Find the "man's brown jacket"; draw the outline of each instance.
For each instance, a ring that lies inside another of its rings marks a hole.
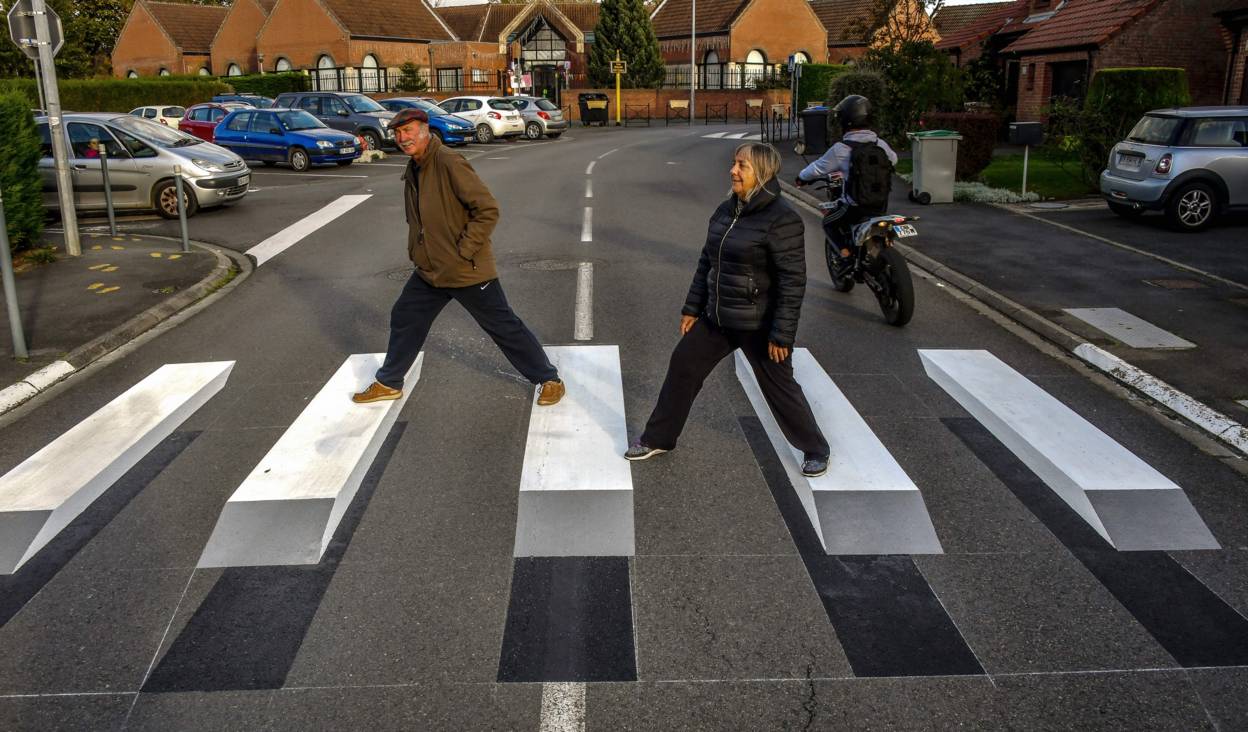
[[[499,206],[486,186],[463,157],[445,148],[436,137],[431,137],[419,165],[410,162],[403,176],[406,216],[409,226],[408,249],[409,257],[424,280],[435,287],[464,287],[496,279],[497,273],[489,238],[499,218]]]

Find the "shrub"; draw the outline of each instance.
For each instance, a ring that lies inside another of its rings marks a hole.
[[[59,83],[61,104],[65,111],[89,112],[100,111],[126,112],[138,106],[162,104],[185,106],[209,100],[216,94],[229,93],[230,87],[214,79],[187,81],[161,81],[155,78],[142,79],[110,79],[64,80]],[[0,92],[15,92],[25,95],[29,108],[37,107],[39,98],[34,79],[0,79]]]
[[[796,108],[797,112],[804,109],[809,101],[823,100],[827,103],[835,103],[826,96],[833,79],[849,71],[851,67],[838,64],[808,64],[802,65],[798,84]]]
[[[852,70],[836,76],[829,85],[826,98],[828,106],[831,107],[848,95],[855,94],[867,97],[871,102],[873,113],[872,125],[879,131],[888,128],[889,122],[883,116],[888,96],[886,79],[880,73],[870,70]],[[841,134],[834,115],[829,113],[829,141],[839,139]]]
[[[927,129],[945,129],[958,131],[963,138],[958,144],[956,170],[956,179],[965,181],[974,180],[991,162],[1000,127],[1000,119],[997,115],[988,113],[950,112],[932,112],[923,117],[922,126]]]
[[[241,76],[227,77],[222,80],[234,89],[235,93],[259,95],[274,98],[282,93],[304,91],[309,89],[309,79],[307,75],[297,72],[280,72],[282,73],[254,74]]]
[[[11,251],[17,251],[31,247],[39,242],[43,227],[44,215],[42,204],[42,181],[38,168],[41,145],[27,98],[19,93],[0,93],[0,183]]]
[[[887,96],[879,107],[881,111],[878,132],[899,144],[905,144],[904,132],[916,130],[920,118],[932,111],[961,111],[963,107],[964,73],[955,67],[947,54],[939,50],[929,41],[908,41],[894,48],[873,48],[865,55],[864,64],[878,70],[887,81]]]
[[[409,61],[401,65],[399,78],[395,86],[395,91],[406,92],[422,92],[427,91],[428,86],[421,74],[418,66],[414,63]]]

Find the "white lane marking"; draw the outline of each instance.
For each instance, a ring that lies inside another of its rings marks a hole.
[[[586,684],[577,682],[548,682],[543,684],[540,723],[539,732],[586,732],[585,709]]]
[[[577,287],[575,301],[574,340],[581,341],[588,341],[593,339],[593,264],[589,262],[581,262],[578,267]]]
[[[224,387],[235,362],[234,361],[164,365],[54,440],[0,479],[0,575],[15,572],[151,450]]]
[[[596,161],[590,161],[586,169],[585,174],[588,175],[592,174],[593,169],[596,164]]]
[[[371,195],[345,195],[247,250],[246,254],[251,255],[256,261],[258,267],[321,228],[367,200]]]
[[[299,177],[315,177],[338,178],[367,178],[370,176],[364,175],[342,174],[304,173],[285,171],[253,171],[251,175],[278,175],[286,177],[298,176]]]
[[[739,133],[732,133],[724,135],[724,139],[741,139],[745,137],[750,133],[744,132]]]
[[[597,159],[602,159],[606,157],[620,149],[621,148],[615,148],[608,151],[600,155],[599,155]]]
[[[1246,407],[1244,408],[1248,408],[1248,399],[1239,399],[1241,400],[1236,400],[1240,405]]]
[[[585,194],[585,198],[589,199],[593,199],[592,184],[592,178],[587,178],[586,181]]]
[[[358,354],[350,355],[227,501],[197,565],[203,567],[316,564],[320,560],[341,519],[420,376],[423,358],[420,353],[406,376],[404,391],[399,399],[358,405],[350,401],[351,394],[370,386],[386,354]]]
[[[714,139],[721,138],[728,134],[727,132],[717,132],[714,133],[703,135],[704,138]]]
[[[747,140],[754,141],[761,141],[762,137],[760,133],[755,133],[741,139]]]
[[[495,156],[493,157],[488,157],[485,159],[490,160],[507,160],[510,158],[506,157]]]
[[[581,236],[581,243],[592,242],[592,207],[586,206],[584,209],[582,233]]]
[[[1248,454],[1248,428],[1175,388],[1163,381],[1092,344],[1084,343],[1074,348],[1075,355],[1125,384],[1147,395],[1212,435],[1234,447],[1242,453]]]
[[[531,413],[520,483],[514,556],[631,556],[635,553],[631,465],[621,456],[628,446],[618,346],[577,345],[544,349],[566,384],[566,394],[556,406],[536,406],[537,389]]]
[[[1024,463],[1112,546],[1120,550],[1175,550],[1220,548],[1181,488],[1075,412],[986,350],[919,350],[920,358],[929,376]]]
[[[935,554],[944,553],[919,490],[837,386],[806,348],[793,349],[792,364],[796,377],[831,448],[827,474],[816,478],[803,477],[800,467],[804,456],[788,443],[765,400],[750,365],[739,350],[735,356],[736,374],[751,404],[762,423],[827,554]]]
[[[1144,349],[1169,349],[1174,350],[1195,348],[1196,345],[1142,319],[1118,308],[1065,308],[1065,312],[1085,322],[1131,348]]]

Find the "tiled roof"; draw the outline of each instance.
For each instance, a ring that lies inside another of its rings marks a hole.
[[[437,41],[454,40],[447,30],[424,0],[321,0],[347,29],[351,36],[365,36]]]
[[[522,12],[527,8],[524,4],[494,4],[487,17],[482,33],[481,41],[496,41],[504,29]]]
[[[483,23],[492,8],[501,7],[494,4],[483,4],[440,7],[435,10],[452,29],[459,38],[464,41],[480,41],[483,28]]]
[[[589,32],[593,31],[599,19],[601,7],[597,2],[581,2],[577,3],[555,3],[555,7],[567,17],[583,32]]]
[[[258,4],[265,13],[267,15],[271,14],[273,9],[276,4],[277,0],[257,0]]]
[[[697,4],[697,24],[696,29],[698,34],[726,33],[733,21],[750,0],[703,0]],[[691,0],[666,0],[651,19],[657,37],[687,36],[690,32]]]
[[[991,2],[941,7],[933,19],[937,31],[942,37],[946,35],[960,31],[979,19],[987,12],[998,10],[1013,3],[1009,0],[1002,2]]]
[[[1005,48],[1005,52],[1033,51],[1082,46],[1099,46],[1119,31],[1124,25],[1152,8],[1158,0],[1069,0],[1050,18],[1030,24],[1032,28],[1026,34]]]
[[[159,2],[145,2],[144,4],[172,39],[175,45],[188,53],[209,53],[213,39],[229,11],[228,7]]]
[[[871,20],[875,0],[811,0],[810,5],[827,31],[828,46],[845,45],[865,45],[866,41],[862,34],[863,26]]]
[[[437,12],[463,41],[496,42],[504,29],[530,5],[520,4],[481,3],[437,8]],[[600,6],[597,2],[578,2],[574,3],[552,3],[551,5],[564,15],[583,32],[592,32],[599,18]]]
[[[1027,16],[1031,0],[1014,0],[1016,1],[1003,4],[983,13],[979,18],[958,30],[948,33],[941,33],[942,39],[935,45],[942,49],[965,48],[981,42],[994,34],[999,32],[1006,26]]]

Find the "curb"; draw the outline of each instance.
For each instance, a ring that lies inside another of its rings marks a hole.
[[[217,266],[195,285],[140,313],[118,326],[68,353],[61,359],[40,369],[21,380],[0,391],[0,416],[6,414],[113,351],[121,347],[221,288],[228,282],[242,280],[254,269],[249,259],[240,253],[201,242],[191,242],[192,246],[213,253],[217,259]],[[166,237],[148,235],[153,239],[170,239]]]
[[[967,296],[1047,340],[1151,401],[1168,409],[1215,439],[1233,448],[1244,456],[1248,456],[1248,428],[1159,379],[1094,345],[1056,323],[971,278],[904,244],[896,243],[897,247],[914,266],[933,278],[947,283]],[[781,188],[792,198],[817,211],[818,199],[781,180]],[[1023,213],[1027,217],[1050,223],[1038,217]],[[1009,213],[1019,213],[1003,206]]]

